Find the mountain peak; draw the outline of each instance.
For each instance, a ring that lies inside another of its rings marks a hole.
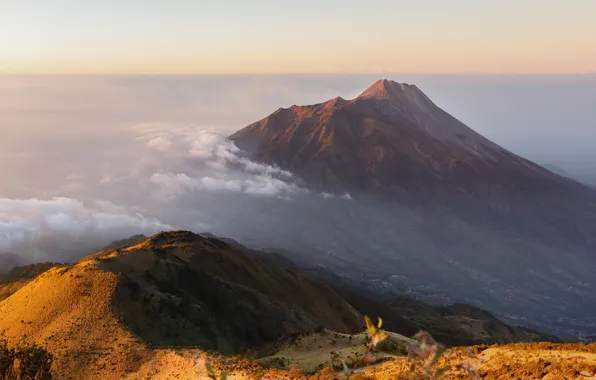
[[[555,176],[534,164],[513,154],[474,131],[440,108],[415,85],[380,79],[364,91],[358,98],[348,101],[338,97],[323,103],[305,106],[293,106],[290,111],[276,113],[233,134],[230,138],[239,148],[247,151],[257,160],[276,165],[293,172],[306,181],[327,191],[365,191],[408,200],[421,198],[419,189],[423,187],[428,194],[448,193],[467,194],[474,199],[479,197],[478,187],[506,189],[501,192],[516,192],[516,182],[510,179],[522,174],[532,188],[543,188],[542,180],[556,187],[563,179]],[[483,193],[482,197],[494,197],[493,190]],[[404,173],[416,173],[406,178]],[[437,200],[437,196],[422,201]]]
[[[410,98],[417,97],[421,95],[424,95],[417,86],[385,79],[380,79],[363,92],[358,98],[369,98],[387,100],[397,100],[405,97]]]

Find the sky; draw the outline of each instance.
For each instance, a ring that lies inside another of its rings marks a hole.
[[[1,0],[0,9],[0,73],[71,74],[192,74],[289,73],[365,73],[376,72],[441,73],[481,72],[486,73],[583,73],[596,71],[596,3],[592,0],[512,0],[490,1],[464,0],[367,0],[307,0],[295,1],[261,0],[192,1],[140,0]]]

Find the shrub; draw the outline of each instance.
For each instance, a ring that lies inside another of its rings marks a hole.
[[[313,378],[313,380],[340,380],[337,375],[335,370],[334,369],[330,367],[326,367],[317,373]]]
[[[52,378],[51,369],[53,361],[52,355],[43,348],[34,344],[32,345],[22,344],[14,348],[9,346],[6,341],[0,341],[0,380],[47,380]]]
[[[0,341],[0,380],[6,380],[10,379],[14,377],[14,369],[15,353],[14,349],[8,347],[5,341]]]
[[[228,372],[225,372],[221,374],[221,377],[218,377],[213,368],[209,362],[208,363],[207,361],[206,366],[208,373],[208,377],[213,380],[227,380]]]

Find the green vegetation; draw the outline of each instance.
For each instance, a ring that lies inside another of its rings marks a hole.
[[[213,380],[227,380],[228,373],[227,371],[223,373],[222,373],[220,377],[218,377],[210,363],[207,362],[206,364],[206,368],[208,372],[208,377]]]
[[[51,369],[53,361],[52,355],[43,348],[34,344],[32,345],[22,344],[16,347],[11,347],[4,341],[0,341],[0,380],[47,380],[52,378]]]
[[[279,267],[269,261],[251,256],[223,242],[182,231],[162,233],[143,241],[131,249],[125,247],[106,251],[94,256],[102,269],[121,274],[114,300],[116,311],[126,326],[144,341],[158,347],[197,347],[226,354],[237,354],[252,348],[259,348],[290,335],[313,332],[321,325],[338,332],[349,333],[360,330],[362,326],[361,315],[330,287],[298,271]]]

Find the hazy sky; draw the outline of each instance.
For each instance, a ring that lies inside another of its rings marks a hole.
[[[290,1],[269,0],[183,1],[151,0],[0,0],[0,73],[280,73],[389,72],[565,72],[572,73],[596,71],[596,0],[503,0],[497,1],[445,0],[312,0]]]

